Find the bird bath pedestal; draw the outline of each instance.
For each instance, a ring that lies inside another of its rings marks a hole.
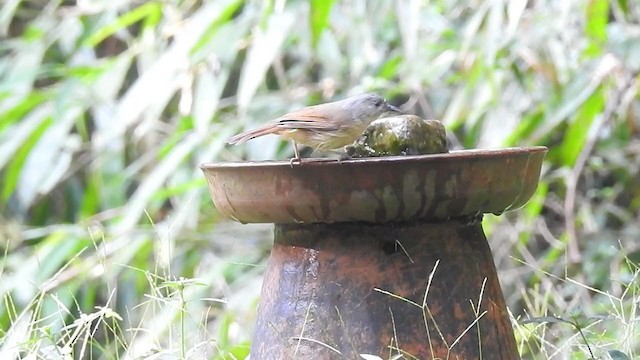
[[[532,147],[494,150],[467,150],[435,155],[369,158],[346,161],[303,159],[302,164],[291,167],[289,162],[250,162],[209,164],[202,166],[215,205],[221,213],[243,223],[275,223],[274,243],[265,274],[251,354],[251,360],[284,359],[359,359],[365,354],[382,358],[427,359],[518,359],[516,344],[490,249],[481,226],[482,213],[498,214],[524,206],[536,189],[546,148]]]

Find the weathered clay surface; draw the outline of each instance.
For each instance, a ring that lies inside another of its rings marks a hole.
[[[373,354],[385,360],[402,351],[407,359],[518,359],[518,353],[491,254],[478,218],[434,223],[398,223],[379,225],[361,223],[292,225],[276,225],[275,239],[263,287],[258,321],[252,347],[252,359],[358,359],[360,354]],[[438,265],[430,281],[430,275],[438,261]]]
[[[203,165],[204,171],[215,206],[222,214],[244,223],[301,223],[362,221],[376,223],[391,221],[413,221],[423,219],[440,219],[485,213],[500,213],[518,208],[525,204],[537,187],[542,161],[547,149],[543,147],[491,150],[466,150],[434,155],[384,157],[341,161],[322,159],[303,159],[303,163],[290,166],[289,161],[221,163]]]
[[[291,167],[289,162],[232,163],[210,164],[203,167],[215,205],[221,213],[242,222],[276,222],[274,244],[266,272],[251,355],[252,360],[289,359],[359,359],[361,354],[371,354],[387,360],[400,352],[410,359],[518,359],[516,344],[488,244],[479,222],[483,213],[500,213],[523,206],[536,189],[546,147],[492,150],[471,150],[432,155],[370,158],[344,161],[304,159],[302,164]]]

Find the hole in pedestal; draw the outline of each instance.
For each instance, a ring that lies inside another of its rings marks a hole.
[[[395,241],[384,241],[382,245],[382,249],[384,253],[390,255],[396,253],[398,250],[398,248]]]

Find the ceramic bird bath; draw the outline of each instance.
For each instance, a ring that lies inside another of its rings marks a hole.
[[[386,359],[402,353],[407,358],[476,359],[516,359],[518,355],[510,321],[489,246],[482,229],[481,220],[484,213],[499,214],[522,207],[535,193],[546,147],[529,147],[492,150],[466,150],[434,155],[384,157],[350,160],[305,159],[293,167],[286,161],[217,163],[202,165],[214,204],[220,213],[242,223],[275,223],[274,242],[265,275],[250,359],[359,359],[364,353]]]

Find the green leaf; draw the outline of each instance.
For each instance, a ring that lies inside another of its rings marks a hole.
[[[21,120],[34,108],[46,100],[49,95],[43,93],[39,91],[33,91],[19,103],[5,112],[0,114],[0,132],[5,131],[9,125]]]
[[[126,13],[118,18],[113,22],[100,28],[85,40],[84,45],[88,47],[94,47],[110,36],[118,31],[142,20],[146,18],[145,25],[152,25],[160,19],[162,12],[162,8],[160,4],[156,2],[147,2],[142,5]]]
[[[92,245],[90,240],[85,238],[79,238],[69,235],[64,230],[60,230],[53,233],[45,239],[39,245],[38,251],[39,257],[42,261],[38,263],[37,279],[44,281],[57,271],[64,262],[72,258],[85,248]]]
[[[587,6],[585,34],[586,33],[589,42],[583,54],[587,57],[590,58],[596,57],[602,53],[607,37],[607,25],[609,13],[609,0],[590,0]]]
[[[207,186],[207,181],[202,177],[200,177],[189,181],[177,184],[174,186],[161,189],[154,194],[154,200],[162,201],[167,199],[181,195],[195,189],[202,188]]]
[[[39,124],[22,145],[18,151],[14,154],[12,159],[7,167],[4,179],[4,185],[2,189],[1,198],[2,200],[7,201],[13,193],[17,186],[25,162],[31,151],[41,137],[45,132],[47,128],[51,126],[53,122],[51,117],[48,117]]]
[[[630,357],[628,356],[624,353],[618,350],[609,350],[608,353],[612,360],[630,360]]]
[[[600,88],[588,98],[579,110],[577,115],[569,126],[564,136],[560,154],[564,165],[571,167],[575,162],[588,137],[589,131],[594,120],[603,110],[605,103],[605,97],[602,88]]]
[[[112,61],[106,61],[103,63],[97,63],[96,65],[86,66],[71,66],[61,69],[63,71],[62,75],[66,78],[70,78],[72,77],[80,79],[86,82],[86,83],[90,83],[99,78],[108,69],[113,66]]]
[[[334,0],[311,0],[310,15],[310,22],[312,37],[312,44],[314,48],[316,47],[320,37],[323,31],[328,27],[329,23],[329,17],[331,9],[334,3]]]
[[[172,151],[179,142],[193,129],[193,116],[185,116],[180,118],[177,128],[173,131],[171,135],[164,143],[157,153],[159,158],[163,158]]]
[[[539,126],[531,136],[533,142],[538,141],[543,137],[547,136],[552,132],[565,120],[572,117],[580,108],[602,85],[604,81],[612,72],[616,67],[618,63],[612,55],[605,55],[597,61],[588,66],[584,66],[582,70],[575,74],[569,83],[566,84],[562,90],[562,94],[556,107],[547,111],[544,122]]]
[[[190,51],[190,55],[193,56],[204,48],[212,39],[220,27],[228,23],[232,16],[236,13],[243,1],[241,0],[232,0],[227,2],[221,6],[217,16],[211,20],[211,23],[201,36],[192,47]]]
[[[22,38],[29,42],[35,42],[42,39],[45,35],[47,33],[43,30],[32,24],[30,24],[26,29],[22,35]]]
[[[621,9],[625,14],[628,14],[630,9],[628,1],[630,0],[618,0],[617,2]]]
[[[82,217],[87,218],[92,216],[97,213],[100,209],[100,183],[101,177],[95,172],[90,172],[87,176],[87,184],[82,195],[82,200],[80,212]]]
[[[248,342],[241,342],[243,343],[233,345],[229,350],[228,353],[233,357],[231,358],[236,359],[240,360],[245,359],[249,356],[250,350],[250,343]]]
[[[239,110],[242,114],[247,108],[259,86],[263,84],[266,72],[278,54],[296,19],[293,13],[288,12],[284,13],[275,13],[271,16],[265,29],[259,27],[254,30],[254,37],[251,46],[248,50],[246,60],[243,65],[238,87],[237,100]]]
[[[399,66],[402,62],[402,58],[399,54],[390,58],[383,64],[378,72],[378,76],[384,79],[389,80],[398,75],[398,70]]]
[[[532,220],[537,219],[540,215],[544,207],[545,200],[547,197],[549,190],[549,185],[546,181],[541,181],[538,186],[535,193],[523,209],[523,211],[527,218]]]
[[[545,113],[543,107],[538,105],[537,109],[533,109],[528,112],[520,121],[517,127],[507,139],[504,143],[508,146],[522,146],[524,141],[527,141],[531,135],[531,134],[535,132],[541,124],[543,124],[545,117]]]
[[[197,133],[191,133],[183,138],[153,169],[142,181],[135,191],[129,198],[128,205],[124,211],[120,220],[113,230],[114,233],[119,234],[125,233],[131,230],[137,223],[146,210],[149,200],[153,198],[154,194],[163,186],[167,178],[176,172],[179,166],[187,157],[191,155],[195,148],[201,144],[203,140]]]

